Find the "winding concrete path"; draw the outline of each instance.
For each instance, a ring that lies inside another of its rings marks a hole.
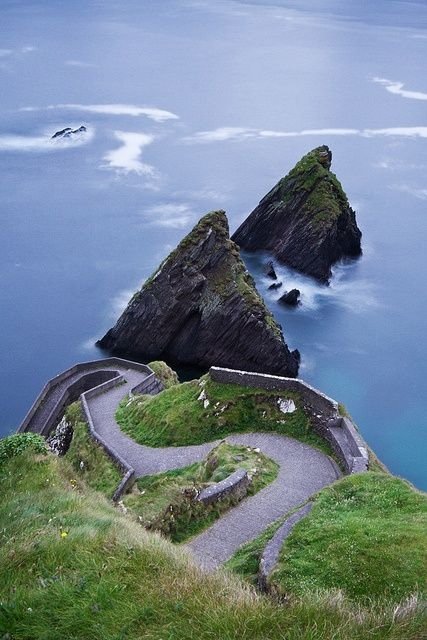
[[[212,526],[185,545],[205,569],[213,569],[227,560],[241,545],[257,536],[271,523],[291,509],[305,501],[314,493],[335,481],[341,474],[336,464],[327,456],[318,450],[291,438],[279,434],[253,432],[246,434],[237,434],[225,438],[229,443],[256,447],[279,464],[280,468],[277,479],[254,496],[246,498],[217,521]],[[97,432],[134,468],[138,477],[182,467],[203,459],[218,442],[216,441],[197,446],[154,448],[137,444],[121,431],[115,419],[115,412],[120,401],[135,386],[141,381],[141,374],[132,370],[123,369],[119,371],[125,376],[126,383],[88,400],[89,409]]]

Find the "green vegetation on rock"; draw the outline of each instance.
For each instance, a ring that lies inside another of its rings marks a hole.
[[[256,431],[273,431],[290,436],[317,447],[331,455],[331,451],[326,442],[311,429],[309,417],[300,406],[298,394],[288,391],[278,392],[215,382],[207,375],[200,379],[174,386],[154,396],[137,396],[122,401],[116,413],[116,418],[123,431],[139,443],[155,447],[199,444],[221,438],[233,433]],[[297,407],[296,412],[283,414],[279,409],[279,398],[294,399]]]
[[[321,491],[315,500],[311,513],[297,524],[282,548],[278,565],[271,576],[271,584],[279,594],[287,595],[302,594],[318,589],[323,590],[340,589],[349,598],[366,604],[375,600],[388,600],[396,602],[417,592],[426,595],[427,539],[427,496],[417,491],[407,482],[387,474],[369,472],[346,477]]]
[[[90,436],[88,430],[88,426],[83,417],[79,401],[68,406],[65,415],[67,422],[70,423],[73,429],[73,438],[65,457],[74,470],[75,478],[83,481],[91,488],[101,492],[108,498],[112,497],[122,478],[122,474],[103,448],[94,441]]]
[[[153,361],[147,365],[152,369],[156,376],[162,383],[166,389],[179,383],[178,376],[176,372],[163,361]]]
[[[425,618],[414,600],[399,607],[357,607],[329,593],[308,594],[295,598],[285,606],[260,595],[237,579],[220,571],[208,574],[198,569],[184,552],[156,534],[146,531],[130,518],[108,503],[101,494],[70,483],[76,473],[65,459],[51,455],[40,457],[27,451],[8,460],[0,466],[1,499],[0,504],[0,637],[15,640],[167,640],[231,639],[260,640],[275,639],[304,640],[420,640],[425,630]]]
[[[123,498],[123,504],[138,516],[139,523],[150,530],[155,530],[171,537],[174,542],[181,542],[204,529],[236,502],[233,498],[225,498],[212,505],[205,505],[194,499],[199,490],[224,479],[239,468],[244,468],[249,472],[252,480],[248,488],[248,495],[253,495],[276,478],[278,470],[277,464],[258,451],[244,446],[231,445],[223,442],[212,450],[203,462],[193,464],[187,467],[138,479],[132,491]]]

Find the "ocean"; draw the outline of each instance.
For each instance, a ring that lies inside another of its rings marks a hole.
[[[46,380],[76,362],[103,357],[94,344],[115,321],[129,298],[206,211],[226,209],[232,233],[269,190],[308,150],[325,143],[333,150],[332,168],[346,191],[362,231],[363,256],[355,262],[337,265],[329,288],[278,265],[277,269],[286,289],[296,287],[302,291],[302,306],[290,311],[276,302],[281,292],[270,292],[261,267],[268,256],[244,254],[244,259],[270,309],[281,324],[288,344],[302,353],[300,376],[345,405],[369,444],[392,472],[408,479],[418,487],[427,490],[426,440],[427,354],[426,336],[427,144],[427,3],[412,1],[333,1],[143,0],[91,0],[62,3],[46,0],[1,1],[0,6],[0,217],[0,383],[1,405],[0,436],[14,431]],[[56,130],[86,126],[84,134],[50,140]]]

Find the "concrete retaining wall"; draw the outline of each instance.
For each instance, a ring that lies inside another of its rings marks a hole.
[[[299,379],[276,376],[217,367],[211,367],[209,373],[211,379],[217,382],[247,386],[273,391],[284,392],[289,391],[298,393],[303,408],[310,416],[311,426],[314,431],[328,442],[340,461],[346,473],[362,472],[368,470],[368,448],[353,422],[348,418],[339,416],[338,403],[313,387]]]
[[[240,500],[246,496],[250,480],[247,471],[244,469],[240,468],[223,480],[202,490],[197,497],[197,501],[201,502],[206,505],[209,505],[217,502],[227,497],[231,497],[237,500]]]

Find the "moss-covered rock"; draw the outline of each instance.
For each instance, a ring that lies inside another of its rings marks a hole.
[[[286,176],[268,193],[231,238],[244,249],[251,250],[271,250],[280,261],[323,282],[327,282],[331,275],[331,266],[339,259],[347,256],[355,257],[361,254],[361,233],[357,226],[355,214],[351,207],[339,181],[330,170],[332,154],[327,146],[320,146],[307,153]]]
[[[148,366],[152,369],[156,376],[162,383],[165,389],[169,388],[179,383],[179,381],[177,373],[163,361],[157,361],[149,362]]]
[[[116,353],[155,359],[167,359],[178,362],[206,367],[213,365],[295,377],[298,370],[299,352],[290,352],[284,341],[281,329],[265,305],[241,259],[237,245],[230,240],[227,216],[220,210],[205,215],[133,297],[114,327],[99,341],[99,345]]]

